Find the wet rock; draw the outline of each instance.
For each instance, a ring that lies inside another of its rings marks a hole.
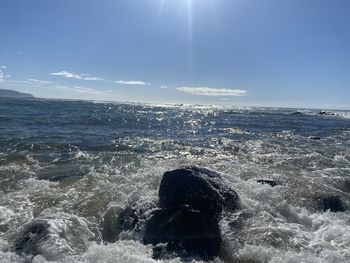
[[[101,226],[102,230],[101,231],[103,241],[113,243],[120,239],[122,239],[126,236],[122,234],[126,234],[129,239],[130,235],[136,239],[142,238],[143,230],[146,221],[149,217],[152,211],[157,208],[156,202],[147,200],[148,201],[140,201],[136,203],[131,204],[125,207],[117,206],[113,206],[107,209],[104,214]]]
[[[49,226],[48,222],[44,220],[36,220],[36,221],[29,223],[20,233],[17,239],[14,244],[13,248],[17,254],[25,254],[29,255],[30,254],[34,256],[40,254],[40,249],[38,245],[41,242],[47,238]]]
[[[322,209],[325,212],[329,210],[329,211],[334,212],[344,212],[346,209],[346,207],[342,200],[341,200],[339,196],[331,196],[323,198],[320,200]]]
[[[269,179],[258,179],[257,182],[263,184],[267,184],[271,186],[272,187],[274,187],[278,185],[276,181]]]
[[[59,214],[51,215],[47,218],[36,219],[24,226],[22,230],[18,233],[13,245],[12,250],[21,256],[23,254],[29,257],[33,257],[40,254],[42,256],[47,260],[56,261],[62,257],[62,254],[72,256],[85,252],[91,241],[95,239],[95,235],[90,231],[87,220],[75,216],[62,213]]]
[[[239,197],[237,193],[225,185],[220,175],[207,169],[195,167],[190,167],[182,169],[178,169],[164,173],[159,190],[159,203],[160,209],[155,210],[146,222],[143,240],[144,244],[150,244],[154,245],[153,256],[156,258],[161,258],[170,252],[182,257],[198,257],[205,260],[212,259],[218,255],[221,243],[221,235],[219,227],[219,222],[222,211],[233,212],[239,207]]]
[[[102,227],[102,237],[105,242],[115,242],[120,238],[123,231],[131,231],[135,237],[141,237],[144,243],[153,245],[153,254],[154,258],[166,258],[175,253],[176,255],[184,258],[189,257],[198,257],[205,260],[212,259],[219,254],[221,242],[221,235],[219,227],[219,222],[222,210],[234,212],[239,207],[239,198],[237,193],[225,185],[220,175],[206,169],[195,167],[174,170],[164,173],[159,190],[159,203],[160,208],[155,208],[155,203],[151,202],[143,204],[135,204],[126,208],[116,207],[109,208],[104,215]]]
[[[328,115],[333,116],[336,114],[329,112],[323,111],[319,111],[318,114],[321,115]]]
[[[178,169],[164,173],[159,190],[159,204],[161,208],[165,208],[182,205],[190,205],[194,209],[211,214],[215,217],[219,216],[223,209],[230,211],[234,211],[239,205],[239,198],[237,193],[225,185],[220,175],[216,173],[203,168],[193,167],[182,169]]]
[[[174,252],[188,256],[198,256],[203,259],[207,260],[212,259],[219,254],[221,240],[221,236],[218,224],[218,220],[210,214],[193,209],[191,206],[185,205],[182,205],[164,209],[159,209],[154,211],[151,217],[146,224],[145,234],[143,240],[145,244],[151,244],[156,245],[162,243],[167,243],[165,247],[166,252]],[[158,246],[154,251],[154,258],[160,258],[164,252]]]
[[[137,210],[131,207],[127,207],[124,209],[120,207],[110,207],[106,212],[103,220],[102,239],[106,242],[112,242],[110,243],[116,242],[119,238],[120,233],[124,231],[129,231],[134,229],[139,220]]]

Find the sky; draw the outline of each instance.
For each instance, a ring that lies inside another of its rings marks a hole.
[[[50,98],[165,103],[220,104],[236,106],[269,106],[350,109],[350,1],[345,0],[51,0],[0,0],[0,88],[28,92],[37,97]]]

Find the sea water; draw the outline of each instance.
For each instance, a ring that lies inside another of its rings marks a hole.
[[[35,100],[10,100],[0,99],[0,262],[156,262],[152,257],[152,247],[143,245],[138,237],[126,232],[121,235],[121,239],[111,244],[105,244],[101,237],[101,222],[105,211],[112,206],[124,207],[137,203],[157,202],[157,193],[162,174],[166,171],[190,165],[205,167],[220,173],[226,183],[240,195],[242,208],[233,214],[223,216],[220,224],[223,240],[220,256],[214,262],[350,262],[350,211],[338,212],[324,211],[320,206],[320,200],[328,196],[338,196],[345,206],[350,209],[350,111],[332,111],[332,115],[320,115],[318,109],[244,108],[192,105],[162,105],[75,101]],[[25,225],[41,218],[50,224],[48,236],[39,242],[37,256],[17,255],[13,250],[14,242]],[[257,179],[273,179],[279,184],[275,187],[257,183]],[[181,262],[180,258],[174,256],[160,262]]]

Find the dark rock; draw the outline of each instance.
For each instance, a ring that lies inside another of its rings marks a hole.
[[[257,181],[257,182],[263,184],[267,184],[271,186],[272,187],[274,187],[278,185],[276,181],[268,179],[260,179],[258,180]]]
[[[175,252],[179,255],[194,256],[198,256],[206,260],[212,259],[219,254],[221,240],[221,236],[218,224],[218,220],[210,214],[194,209],[190,206],[185,205],[181,205],[165,209],[159,209],[154,211],[150,219],[147,221],[143,240],[145,244],[151,244],[156,245],[162,243],[167,243],[164,248],[168,252]],[[154,258],[160,258],[164,251],[161,247],[157,246],[154,250]]]
[[[330,196],[328,197],[323,198],[319,201],[321,201],[322,210],[325,212],[329,210],[329,211],[334,212],[343,212],[346,210],[346,206],[345,205],[342,201],[339,196]]]
[[[336,114],[329,112],[323,111],[319,111],[318,114],[321,115],[328,115],[333,116]]]
[[[133,230],[138,222],[138,215],[135,209],[131,207],[127,207],[124,209],[120,207],[111,207],[105,212],[103,223],[102,238],[104,241],[113,243],[119,239],[119,234],[124,231],[128,231]]]
[[[230,211],[234,211],[239,205],[239,198],[236,192],[225,185],[220,175],[216,173],[203,168],[193,167],[182,169],[178,169],[164,173],[159,190],[159,203],[161,208],[165,208],[182,205],[190,205],[195,209],[212,215],[217,218],[224,208]]]
[[[311,136],[310,139],[317,140],[321,140],[321,137],[315,136]]]
[[[49,225],[47,221],[43,220],[37,220],[32,222],[25,226],[25,227],[19,234],[19,235],[14,244],[14,249],[17,254],[25,254],[29,255],[30,254],[34,256],[40,254],[39,248],[38,245],[41,241],[44,241],[49,233],[48,228],[49,230]]]
[[[165,256],[170,252],[182,257],[199,257],[205,260],[212,259],[219,254],[221,239],[221,235],[219,227],[219,222],[222,211],[234,212],[239,206],[239,198],[236,192],[225,185],[220,175],[207,169],[195,167],[190,167],[183,169],[178,169],[164,173],[159,190],[159,205],[161,209],[154,210],[151,216],[146,222],[143,240],[145,244],[154,244],[153,256],[156,258],[161,258]]]

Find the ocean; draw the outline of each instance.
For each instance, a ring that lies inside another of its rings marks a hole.
[[[214,262],[256,263],[261,262],[350,262],[350,111],[328,111],[332,114],[320,114],[318,109],[297,109],[187,105],[166,105],[32,99],[28,100],[0,99],[0,262],[170,262],[181,262],[181,258],[175,256],[159,261],[152,259],[152,247],[143,245],[139,236],[126,232],[114,243],[105,244],[101,237],[101,226],[104,213],[110,206],[125,207],[136,203],[144,204],[157,202],[159,183],[165,171],[193,165],[210,169],[221,174],[225,183],[239,194],[242,205],[236,213],[223,217],[220,222],[223,241],[220,255]],[[14,252],[14,245],[23,228],[34,220],[44,220],[50,225],[47,234],[30,253],[19,255]],[[336,211],[325,208],[324,200],[335,196],[343,209]],[[260,179],[272,179],[278,184],[274,187],[256,182]],[[231,227],[239,223],[239,228]]]

